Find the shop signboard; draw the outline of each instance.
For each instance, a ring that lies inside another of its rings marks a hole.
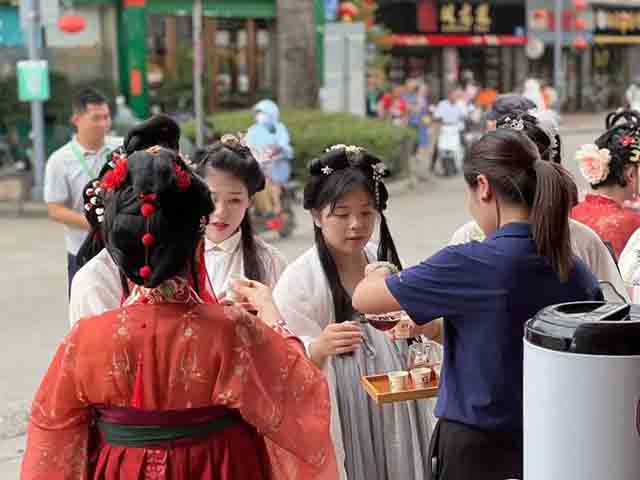
[[[519,33],[524,34],[526,23],[526,8],[524,0],[419,0],[414,3],[392,2],[385,2],[380,4],[377,12],[378,18],[392,33],[411,34],[423,33],[434,34],[469,35],[515,35]]]
[[[414,3],[402,3],[386,2],[378,8],[378,19],[392,32],[386,39],[391,45],[422,46],[473,46],[524,45],[526,41],[526,9],[524,0],[419,0]]]
[[[628,6],[616,6],[600,4],[592,4],[593,14],[593,21],[594,41],[598,44],[636,44],[640,43],[640,8],[636,8]]]
[[[608,5],[593,5],[594,17],[594,33],[600,35],[640,35],[640,8],[626,7],[616,7]]]

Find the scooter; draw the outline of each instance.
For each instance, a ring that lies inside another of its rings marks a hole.
[[[271,214],[266,214],[253,207],[251,211],[252,222],[256,232],[274,231],[282,238],[287,238],[292,234],[297,225],[295,214],[293,208],[297,201],[297,195],[301,185],[294,180],[289,182],[286,186],[281,187],[281,202],[282,212],[278,216]]]
[[[442,167],[442,175],[446,177],[456,175],[462,166],[463,148],[460,132],[460,127],[456,124],[442,124],[437,141],[438,159]]]

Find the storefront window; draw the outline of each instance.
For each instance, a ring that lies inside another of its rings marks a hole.
[[[205,17],[203,35],[205,91],[205,104],[212,110],[247,107],[260,98],[273,97],[276,89],[274,72],[275,50],[273,21],[264,19],[220,18]],[[148,74],[152,103],[158,104],[164,111],[191,111],[193,102],[193,33],[190,15],[178,16],[148,15],[148,49],[149,53]]]

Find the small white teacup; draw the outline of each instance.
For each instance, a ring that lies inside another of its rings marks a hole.
[[[408,372],[404,371],[394,371],[387,374],[389,379],[391,392],[397,392],[405,390],[407,387]]]
[[[431,368],[425,367],[419,367],[411,370],[411,377],[416,388],[421,388],[429,386],[430,382],[431,382],[432,372]]]

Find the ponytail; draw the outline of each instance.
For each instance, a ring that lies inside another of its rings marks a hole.
[[[553,269],[558,275],[562,281],[566,281],[573,266],[569,225],[569,213],[574,200],[575,184],[566,170],[559,164],[538,160],[533,165],[536,177],[536,188],[530,218],[533,236],[539,254],[547,259]]]
[[[243,251],[244,274],[248,279],[264,283],[266,275],[262,264],[259,258],[257,249],[259,249],[254,236],[252,224],[248,212],[246,212],[240,226]]]

